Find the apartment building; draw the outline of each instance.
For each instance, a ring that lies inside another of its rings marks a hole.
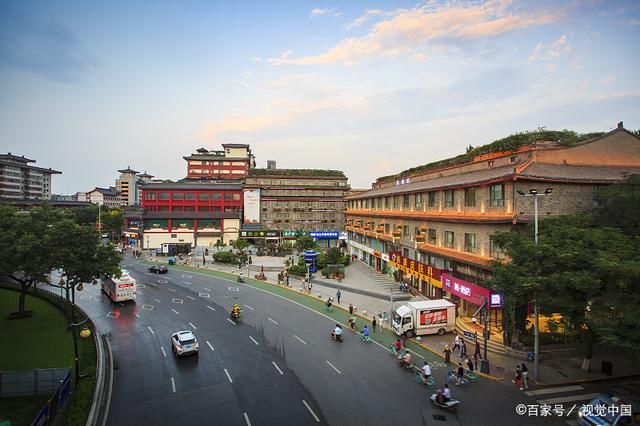
[[[24,157],[9,153],[5,154],[0,154],[0,200],[9,202],[13,201],[41,199],[51,199],[51,176],[54,174],[61,174],[61,172],[49,168],[47,169],[30,165],[36,161]]]

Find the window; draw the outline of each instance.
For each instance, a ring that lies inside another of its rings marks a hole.
[[[400,196],[397,195],[393,196],[393,207],[394,209],[398,209],[399,207],[399,197]]]
[[[186,193],[185,196],[185,200],[195,200],[196,198],[196,194],[194,193]]]
[[[195,212],[195,206],[184,206],[184,211],[187,212]]]
[[[496,184],[490,186],[490,206],[504,206],[504,184]]]
[[[184,206],[177,206],[173,205],[171,209],[172,212],[184,212]]]
[[[407,225],[403,226],[403,238],[405,239],[409,239],[410,235],[410,230],[409,226],[405,226]]]
[[[161,200],[169,200],[169,193],[164,192],[160,192],[158,195],[158,199]]]
[[[454,203],[454,190],[446,190],[445,193],[445,207],[453,207]]]
[[[415,202],[415,208],[422,208],[423,200],[423,194],[421,193],[417,193],[419,194],[415,194],[414,198]]]
[[[389,234],[390,232],[390,225],[389,223],[385,223],[384,228],[384,232],[385,234]]]
[[[365,202],[365,209],[369,209],[369,199],[366,199]]]
[[[210,195],[210,199],[213,200],[221,200],[221,194],[219,193],[211,193]]]
[[[210,206],[204,206],[200,205],[199,207],[198,205],[198,212],[209,212],[210,210]]]
[[[490,237],[490,257],[498,259],[502,259],[506,256],[505,255],[503,251],[497,244],[494,238]]]
[[[454,232],[450,231],[445,231],[444,234],[444,246],[448,248],[453,248],[454,246]]]
[[[436,229],[432,228],[431,228],[429,229],[428,230],[428,242],[429,244],[436,245],[437,243],[437,238]]]
[[[494,160],[489,160],[488,162],[488,166],[489,168],[493,167],[495,163]]]
[[[158,212],[168,212],[169,210],[169,206],[158,206]]]
[[[421,234],[420,229],[419,227],[415,227],[414,230],[414,234],[415,236],[419,236]]]
[[[403,198],[403,208],[406,209],[410,208],[410,196],[408,195],[404,195]]]
[[[476,243],[476,234],[465,233],[464,240],[464,251],[466,252],[475,253],[477,248]]]
[[[511,157],[510,158],[510,163],[514,163],[518,162],[519,158],[518,156],[513,156]]]
[[[390,197],[385,197],[384,200],[385,200],[384,203],[384,207],[385,209],[389,209],[390,207]]]
[[[428,193],[428,207],[433,208],[437,207],[437,192],[433,191]]]
[[[224,200],[227,201],[231,201],[231,200],[235,201],[239,201],[240,199],[240,194],[236,193],[225,193],[224,196]]]
[[[198,200],[202,201],[206,201],[209,200],[209,194],[207,193],[198,193]]]
[[[382,198],[377,198],[377,209],[381,209],[382,207]]]
[[[408,258],[409,256],[409,249],[405,248],[403,248],[403,256]]]
[[[472,207],[476,206],[476,190],[475,186],[470,188],[466,188],[465,190],[464,197],[465,206],[468,207]]]
[[[179,193],[176,192],[172,193],[172,200],[184,200],[184,193]]]
[[[148,192],[146,193],[145,194],[145,200],[155,200],[156,198],[156,193],[154,192]]]

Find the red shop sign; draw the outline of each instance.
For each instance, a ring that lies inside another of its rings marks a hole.
[[[460,297],[478,306],[481,306],[483,302],[483,298],[488,302],[490,298],[491,291],[461,279],[456,278],[448,273],[443,273],[441,278],[444,290],[452,294]]]

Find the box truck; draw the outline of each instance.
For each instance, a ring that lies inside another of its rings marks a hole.
[[[408,337],[413,337],[417,335],[434,334],[442,335],[446,332],[454,331],[455,325],[455,304],[443,299],[410,302],[398,308],[393,314],[392,326],[395,333],[399,335],[405,335]]]

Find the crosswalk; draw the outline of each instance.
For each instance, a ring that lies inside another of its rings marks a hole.
[[[577,416],[578,411],[582,406],[600,395],[600,393],[594,393],[586,391],[584,387],[580,385],[569,385],[571,386],[551,387],[538,389],[524,392],[527,396],[534,397],[539,405],[546,405],[555,408],[561,405],[565,415],[566,423],[573,426],[578,425]]]

